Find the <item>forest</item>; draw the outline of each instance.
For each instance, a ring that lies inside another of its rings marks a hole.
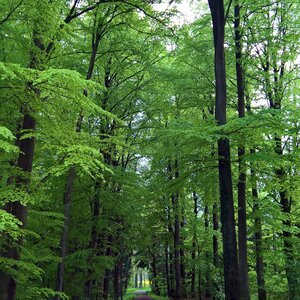
[[[147,281],[151,289],[151,299],[204,300],[300,300],[300,2],[296,0],[200,0],[196,1],[178,0],[0,0],[0,300],[50,299],[55,300],[132,300],[127,291]]]

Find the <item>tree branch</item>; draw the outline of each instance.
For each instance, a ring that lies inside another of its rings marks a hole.
[[[20,7],[24,0],[21,0],[7,15],[5,18],[0,21],[0,26],[3,25],[3,22],[4,24],[19,7]]]

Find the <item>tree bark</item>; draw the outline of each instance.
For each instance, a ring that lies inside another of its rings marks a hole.
[[[175,289],[175,293],[174,298],[178,299],[182,298],[183,294],[182,283],[181,257],[180,253],[181,247],[181,242],[180,231],[181,227],[180,220],[180,213],[179,192],[171,194],[171,201],[174,219],[174,224],[173,222],[174,231],[171,227],[171,231],[173,232],[174,262]],[[178,161],[179,160],[175,160],[173,169],[170,162],[168,169],[170,173],[170,180],[179,178]],[[174,175],[171,173],[174,172]]]
[[[219,230],[218,210],[218,206],[217,203],[214,203],[213,208],[213,229],[215,234],[213,236],[213,263],[216,268],[220,267],[219,266],[219,261],[218,244],[218,240],[217,233]]]
[[[139,275],[139,288],[143,288],[143,272],[141,268]]]
[[[169,245],[169,273],[170,289],[170,293],[169,297],[175,297],[175,277],[174,279],[175,274],[174,261],[172,245]],[[169,235],[173,237],[174,238],[173,226],[172,225],[171,215],[170,206],[168,206],[167,209],[167,217],[168,229]]]
[[[170,279],[169,262],[169,255],[168,244],[166,244],[165,249],[165,269],[166,277],[167,289],[167,293],[168,297],[171,297],[171,286]]]
[[[198,274],[198,299],[201,300],[202,300],[202,277],[201,270],[199,267]],[[200,253],[199,244],[198,247],[198,254],[197,256],[199,260],[200,258]]]
[[[118,264],[119,272],[119,296],[121,300],[123,300],[123,261],[124,260],[120,259]]]
[[[219,245],[218,238],[217,234],[219,230],[218,208],[218,207],[217,203],[214,203],[213,206],[213,228],[214,232],[213,239],[213,262],[214,266],[218,271],[219,274]],[[214,280],[214,286],[215,294],[220,292],[220,286],[219,284],[220,280],[218,275]],[[214,295],[214,299],[217,299],[216,295],[215,297]]]
[[[198,198],[196,192],[193,192],[193,199],[194,205],[193,211],[194,215],[193,234],[192,251],[191,255],[192,259],[192,263],[191,280],[191,296],[193,299],[196,295],[196,262],[195,264],[196,257],[197,243],[196,224],[198,213]]]
[[[120,277],[119,279],[120,275],[119,264],[116,260],[115,264],[114,273],[114,300],[118,300],[120,296],[120,291],[119,287],[120,287],[119,283]]]
[[[71,167],[67,176],[67,180],[65,188],[65,191],[63,199],[64,203],[64,225],[60,243],[61,252],[60,254],[61,260],[58,266],[57,275],[56,289],[59,293],[63,291],[63,282],[65,266],[65,258],[67,253],[68,233],[68,229],[70,220],[71,206],[72,197],[74,185],[74,181],[76,176],[76,169],[75,167]],[[56,295],[55,300],[61,299],[60,298],[60,297]]]
[[[209,253],[210,252],[206,251],[205,256],[206,260],[205,279],[205,297],[209,299],[211,298],[211,287],[210,272],[210,268]],[[209,219],[208,221],[209,215],[208,217],[209,213],[208,207],[209,206],[205,205],[204,212],[204,223],[205,231],[208,232],[209,228]]]
[[[18,135],[19,138],[16,143],[19,148],[19,154],[17,162],[17,167],[25,174],[18,175],[15,180],[17,188],[24,188],[28,193],[28,188],[33,165],[33,161],[35,149],[35,138],[32,137],[21,139],[21,135]],[[16,289],[16,282],[14,278],[5,272],[0,271],[0,300],[10,300],[15,299]],[[29,66],[32,69],[42,70],[42,66],[43,56],[46,55],[45,47],[41,39],[37,37],[39,32],[33,31],[33,41],[34,47],[38,49],[40,53],[38,57],[35,51],[32,51],[31,60]],[[28,211],[27,207],[18,201],[13,202],[9,202],[4,206],[4,210],[16,217],[22,224],[19,228],[25,228],[26,226]],[[21,112],[23,115],[22,125],[19,131],[24,131],[34,133],[36,126],[36,121],[33,115],[32,107],[25,106],[21,108]],[[18,261],[20,258],[19,247],[15,246],[8,246],[1,254],[2,257]],[[40,94],[40,90],[34,88],[29,84],[26,88],[32,89],[38,98]],[[23,243],[21,238],[18,242],[19,246]]]
[[[180,269],[182,281],[182,296],[186,298],[186,286],[185,279],[186,275],[185,268],[185,252],[183,247],[184,243],[184,240],[181,234],[180,237]],[[182,204],[181,212],[180,231],[181,232],[183,231],[184,223],[184,208]]]
[[[138,288],[138,273],[136,269],[135,276],[135,288]]]
[[[92,264],[94,255],[98,255],[94,252],[97,248],[98,244],[98,240],[99,234],[98,235],[97,225],[100,213],[100,191],[101,187],[99,182],[98,180],[95,184],[95,193],[92,205],[92,223],[91,238],[89,248],[91,252],[89,257],[86,263],[90,265]],[[87,273],[88,280],[85,283],[85,297],[89,300],[92,294],[93,284],[95,282],[95,278],[90,278],[92,274],[92,266],[90,266],[88,270]]]
[[[280,203],[282,211],[284,214],[284,218],[282,222],[283,226],[282,234],[283,236],[283,240],[285,259],[285,265],[286,277],[288,282],[289,292],[289,300],[297,300],[298,281],[295,268],[295,263],[293,247],[292,239],[291,226],[290,216],[292,199],[288,196],[288,192],[285,188],[279,192],[280,198]],[[276,174],[280,181],[283,186],[284,183],[284,177],[286,176],[285,169],[281,168],[276,170]],[[277,154],[283,155],[282,151]],[[280,140],[281,143],[281,137]]]
[[[232,179],[230,157],[230,146],[228,138],[220,138],[218,142],[219,168],[219,180],[221,216],[223,243],[224,276],[225,286],[225,300],[236,300],[240,299],[240,287],[238,261],[236,239],[232,184]],[[226,124],[226,76],[225,67],[224,44],[224,31],[225,27],[224,10],[224,5],[223,0],[208,0],[212,17],[215,54],[216,107],[215,118],[219,126]]]
[[[16,185],[20,188],[24,186],[27,187],[30,183],[30,179],[29,175],[32,170],[33,161],[35,144],[35,140],[32,136],[32,138],[21,139],[18,141],[19,145],[20,152],[18,160],[17,165],[21,170],[27,173],[26,175],[22,176],[18,176],[16,179]],[[10,300],[15,298],[16,288],[16,282],[10,275],[0,271],[0,300]],[[27,207],[23,205],[19,202],[10,202],[5,205],[4,210],[16,217],[16,218],[22,222],[21,228],[25,228],[27,220]],[[23,119],[22,130],[30,130],[34,131],[36,126],[36,122],[34,118],[27,113],[25,113]],[[10,259],[19,260],[20,256],[18,247],[8,247],[4,253],[0,256]],[[22,244],[23,240],[19,240],[19,244]]]
[[[103,294],[102,292],[103,298],[104,300],[108,300],[109,298],[109,285],[110,277],[110,273],[108,269],[107,270],[106,268],[104,277],[103,282]]]
[[[260,208],[258,196],[256,176],[253,166],[251,166],[251,180],[252,186],[253,208],[254,220],[255,234],[254,239],[255,237],[255,244],[256,264],[257,284],[258,300],[266,300],[266,295],[264,275],[264,265],[262,249],[262,229],[260,213]],[[255,153],[255,149],[251,149],[251,154]]]
[[[159,294],[159,292],[157,282],[157,266],[156,257],[155,253],[150,254],[152,255],[151,268],[152,266],[152,287],[153,291],[155,294]]]
[[[174,248],[175,268],[175,295],[176,299],[178,299],[182,298],[182,278],[181,274],[180,253],[180,230],[179,209],[179,195],[177,194],[173,194],[172,196],[172,200],[174,215]]]
[[[246,300],[250,299],[249,289],[248,270],[247,247],[247,239],[246,206],[246,174],[245,165],[243,161],[245,154],[245,147],[241,143],[238,148],[239,179],[238,186],[238,245],[239,265],[240,279],[241,299]],[[242,46],[241,39],[242,39],[240,23],[240,9],[239,0],[235,0],[234,14],[235,44],[236,68],[236,77],[238,97],[238,114],[239,118],[245,117],[245,113],[244,76],[244,70],[242,64]]]

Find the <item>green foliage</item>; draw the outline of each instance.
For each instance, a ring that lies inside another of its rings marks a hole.
[[[23,261],[16,261],[15,259],[1,258],[0,261],[1,270],[9,274],[14,278],[20,283],[20,285],[24,284],[29,281],[38,278],[40,281],[42,277],[41,277],[44,272],[41,268],[35,266],[34,264]]]
[[[19,151],[18,147],[17,147],[11,143],[14,142],[15,138],[11,131],[7,128],[3,126],[0,126],[0,153],[1,155],[0,160],[1,164],[0,169],[0,174],[5,174],[5,172],[7,172],[8,165],[8,161],[14,157]]]
[[[0,268],[17,281],[17,299],[48,299],[59,295],[62,299],[87,298],[87,286],[92,282],[91,299],[101,296],[104,277],[109,277],[108,297],[113,299],[115,291],[113,284],[116,268],[122,273],[121,289],[126,289],[133,266],[141,262],[153,272],[152,259],[156,259],[157,275],[153,279],[160,294],[167,295],[166,253],[174,266],[174,221],[178,216],[180,224],[180,249],[184,254],[182,261],[187,275],[184,284],[186,298],[190,296],[191,273],[195,271],[199,287],[219,299],[223,298],[221,231],[213,228],[213,211],[219,201],[217,140],[224,138],[230,139],[233,177],[233,191],[236,198],[239,173],[237,149],[242,144],[246,150],[243,160],[247,178],[247,215],[250,288],[252,297],[256,294],[255,249],[255,219],[260,219],[262,226],[262,254],[265,266],[266,291],[269,299],[288,299],[289,289],[286,273],[289,266],[294,278],[299,278],[299,200],[300,190],[299,167],[299,31],[299,8],[296,2],[244,1],[241,9],[243,57],[241,61],[245,71],[246,117],[237,119],[237,95],[235,83],[235,53],[232,24],[234,11],[229,9],[226,27],[227,110],[228,121],[224,126],[217,126],[214,115],[214,89],[213,40],[207,6],[203,7],[198,19],[179,28],[169,22],[175,12],[171,10],[159,14],[149,2],[66,1],[20,0],[0,4],[0,218],[0,252],[12,246],[21,253],[19,261],[1,257]],[[64,293],[56,292],[57,265],[61,262],[61,242],[66,216],[64,199],[69,172],[74,167],[76,171],[70,199],[71,213],[68,226],[67,253],[65,258]],[[35,140],[33,171],[29,173],[18,168],[19,144],[31,138]],[[24,205],[28,212],[26,228],[6,207],[18,203]],[[36,122],[35,130],[22,128],[23,113],[29,114]],[[219,241],[219,265],[214,265],[213,236]],[[291,204],[289,212],[283,211],[281,193],[286,193]],[[134,299],[133,290],[128,290],[124,299]],[[161,300],[166,298],[149,293],[151,298]],[[286,253],[291,249],[292,259],[288,263]],[[253,196],[253,186],[257,186],[258,198]],[[194,204],[196,194],[197,200],[196,215]],[[272,101],[278,106],[270,108]],[[175,196],[179,204],[173,204]]]
[[[0,234],[2,242],[4,238],[4,237],[16,241],[22,236],[22,232],[21,232],[19,227],[21,223],[17,218],[4,210],[0,209]]]
[[[149,296],[150,297],[155,300],[165,300],[169,298],[165,296],[160,296],[154,294],[154,293],[150,293],[148,294]]]
[[[53,297],[58,296],[63,300],[68,300],[69,298],[65,293],[61,293],[57,292],[52,289],[46,288],[30,287],[26,290],[25,294],[23,293],[15,298],[18,299],[29,299],[27,300],[33,299],[37,299],[35,300],[41,299],[45,299],[45,300]]]

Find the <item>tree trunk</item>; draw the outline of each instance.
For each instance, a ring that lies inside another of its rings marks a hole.
[[[191,298],[195,298],[196,294],[196,285],[195,287],[196,279],[196,266],[195,262],[196,258],[197,240],[196,228],[196,224],[198,213],[198,198],[195,191],[194,193],[193,191],[194,210],[193,208],[194,216],[193,233],[192,252],[191,256],[192,258],[192,262],[191,281]]]
[[[208,299],[212,298],[211,297],[211,292],[210,267],[209,253],[207,250],[205,254],[206,260],[205,279],[205,297]],[[204,209],[204,223],[205,231],[208,232],[209,228],[209,223],[208,216],[209,212],[208,210],[208,206],[206,205]],[[207,236],[208,238],[208,235]]]
[[[240,281],[241,299],[246,300],[250,300],[248,277],[247,243],[247,235],[246,212],[246,174],[245,165],[243,161],[245,154],[245,147],[241,143],[238,148],[239,179],[238,186],[238,246]],[[236,68],[236,77],[238,97],[238,114],[239,118],[245,117],[244,73],[244,70],[242,64],[242,50],[240,20],[240,8],[239,1],[235,0],[234,14],[235,44]]]
[[[213,228],[214,232],[213,239],[213,262],[214,266],[218,271],[219,274],[219,262],[218,243],[218,238],[217,234],[219,230],[218,210],[218,206],[217,203],[214,203],[213,206]],[[219,284],[220,280],[218,275],[214,280],[214,286],[215,294],[220,292],[220,286]],[[218,299],[215,297],[214,295],[214,299]]]
[[[175,298],[178,299],[182,298],[182,279],[181,274],[180,253],[180,229],[179,208],[179,195],[177,194],[173,194],[172,196],[172,200],[174,215],[174,248],[175,268]]]
[[[25,174],[18,175],[15,180],[17,188],[24,188],[27,190],[30,183],[30,176],[32,171],[35,148],[35,138],[32,137],[21,139],[21,133],[16,143],[19,148],[19,154],[17,162],[17,167]],[[42,40],[37,37],[39,33],[34,30],[33,35],[33,43],[35,48],[32,52],[31,59],[29,66],[32,69],[42,69],[44,59],[43,59],[46,54],[45,47]],[[15,299],[16,289],[16,283],[13,277],[4,272],[0,271],[0,300],[11,300]],[[16,217],[22,223],[21,228],[25,228],[26,226],[28,212],[27,207],[18,201],[13,202],[9,202],[4,206],[4,210]],[[31,107],[22,107],[21,112],[23,116],[22,124],[20,131],[34,133],[36,126],[36,121],[32,114]],[[1,254],[2,257],[18,261],[20,258],[19,247],[8,246]],[[38,98],[40,94],[40,90],[28,85],[34,92]],[[20,247],[23,243],[22,238],[18,242]]]
[[[143,272],[141,268],[139,275],[139,288],[143,288]]]
[[[32,170],[35,142],[35,138],[27,138],[18,140],[20,152],[17,164],[17,167],[23,171],[30,174]],[[15,298],[16,288],[16,283],[14,279],[7,273],[0,271],[0,300],[11,300]],[[22,222],[21,228],[25,228],[27,220],[27,207],[23,205],[19,202],[9,202],[5,205],[4,210],[16,217],[16,218]],[[34,118],[27,113],[25,113],[23,119],[22,130],[35,130],[36,122]],[[19,251],[17,247],[8,247],[1,255],[2,257],[10,259],[19,260],[20,256]],[[24,186],[27,188],[30,182],[30,177],[27,175],[23,176],[18,176],[16,179],[16,185],[20,188]],[[19,240],[19,244],[22,244],[23,240]]]
[[[155,294],[159,294],[159,292],[157,282],[157,273],[156,256],[154,252],[152,255],[152,260],[151,264],[152,270],[152,289]]]
[[[182,236],[180,236],[180,269],[182,281],[182,296],[186,297],[186,293],[185,278],[186,275],[185,270],[184,260],[185,254],[183,247],[184,243]],[[184,226],[184,222],[182,220],[180,223],[180,232],[181,232]],[[182,214],[181,219],[183,219],[184,213],[183,215],[183,211]]]
[[[221,216],[223,243],[224,278],[225,284],[225,296],[226,300],[236,300],[240,299],[240,288],[238,262],[237,251],[234,213],[231,167],[230,158],[230,149],[229,140],[226,138],[220,138],[218,142],[219,168],[219,175]],[[226,124],[226,78],[225,67],[224,44],[224,27],[225,23],[224,14],[224,7],[223,0],[209,0],[213,24],[213,28],[215,55],[216,107],[215,118],[219,126]]]
[[[175,267],[174,260],[173,251],[170,250],[169,253],[169,262],[170,278],[170,283],[171,293],[170,297],[175,297]]]
[[[291,205],[292,199],[288,196],[286,188],[280,192],[280,203],[282,211],[285,217],[282,222],[283,224],[283,228],[282,232],[283,236],[284,251],[285,257],[285,267],[289,290],[289,300],[297,300],[298,298],[297,292],[299,284],[298,285],[298,280],[295,268],[295,262],[293,250],[292,235],[291,230],[290,232],[291,226],[290,216],[291,210]],[[285,172],[284,168],[276,171],[277,176],[283,182],[284,180]]]
[[[119,265],[117,261],[115,262],[114,273],[114,300],[118,300],[120,296],[119,283],[120,276],[119,271],[120,271],[119,269]]]
[[[193,236],[193,248],[191,258],[192,256],[192,262],[191,279],[191,289],[190,287],[191,298],[195,298],[196,292],[196,284],[195,286],[196,280],[196,268],[195,264],[196,252],[194,249],[196,246],[195,240]]]
[[[101,186],[98,180],[95,185],[95,193],[93,201],[92,219],[92,223],[91,238],[89,247],[91,252],[89,257],[86,263],[90,265],[92,264],[94,255],[96,255],[95,251],[97,248],[99,233],[98,235],[97,225],[100,213],[100,190]],[[88,280],[85,283],[85,289],[86,293],[85,297],[89,300],[92,294],[93,284],[95,280],[95,278],[90,278],[92,274],[92,266],[90,266],[88,270],[87,272],[87,276]]]
[[[109,292],[110,274],[110,270],[106,269],[105,269],[103,281],[103,287],[102,296],[104,300],[108,300],[109,298]],[[105,251],[105,256],[112,256],[112,249],[111,245],[112,245],[114,239],[112,235],[110,234],[107,239],[108,245]]]
[[[119,295],[121,300],[123,300],[123,261],[121,258],[118,265],[119,271]]]
[[[282,232],[284,249],[285,259],[285,265],[286,277],[288,282],[289,292],[289,300],[297,300],[298,279],[297,278],[295,268],[295,263],[293,249],[291,227],[290,215],[291,211],[292,198],[288,194],[289,192],[286,186],[285,180],[287,175],[285,169],[281,167],[275,170],[275,173],[280,183],[280,190],[279,192],[281,209],[284,215],[282,222],[283,228]],[[275,151],[278,155],[283,156],[282,143],[282,137],[276,134],[274,139],[275,143]],[[274,109],[281,109],[281,103],[278,103],[275,101]]]
[[[135,288],[138,288],[138,273],[136,269],[135,274]]]
[[[122,298],[122,275],[122,259],[116,252],[115,254],[115,263],[113,273],[113,298],[114,300],[118,300]],[[119,219],[117,219],[117,221],[120,225],[122,221]],[[119,241],[119,240],[117,238],[116,243],[117,245]],[[120,235],[120,231],[118,234]]]
[[[169,257],[168,244],[166,244],[165,249],[165,269],[166,277],[167,289],[167,293],[168,297],[171,297],[171,286],[170,279],[169,262]]]
[[[174,265],[175,287],[175,293],[174,298],[178,299],[182,298],[183,293],[182,284],[181,255],[180,254],[181,246],[180,227],[181,229],[180,218],[180,213],[179,192],[171,194],[171,201],[174,219],[173,228],[175,230],[171,229],[173,233],[174,260]],[[168,169],[171,174],[169,179],[177,179],[179,176],[178,164],[178,160],[175,160],[173,169],[170,163]],[[175,171],[173,176],[172,171]]]
[[[169,254],[169,273],[170,289],[170,293],[169,297],[175,297],[175,274],[174,261],[172,245],[170,245],[168,250]],[[167,219],[168,229],[169,235],[173,237],[174,239],[174,235],[171,217],[170,207],[168,205],[167,210]]]
[[[264,265],[262,249],[262,228],[260,214],[260,208],[258,196],[256,176],[253,166],[251,166],[251,178],[252,186],[253,208],[254,220],[255,234],[256,268],[257,280],[258,296],[258,300],[266,300],[266,295],[264,275]],[[255,149],[251,149],[251,154],[255,153]]]
[[[201,300],[202,300],[202,277],[201,270],[199,267],[198,274],[198,299]],[[197,256],[199,260],[200,258],[200,250],[198,245],[198,254]]]
[[[217,233],[219,230],[218,210],[218,208],[217,203],[214,203],[213,208],[213,229],[215,233],[213,237],[213,263],[216,268],[220,267],[219,266],[219,262],[218,245],[218,240]]]
[[[106,269],[105,272],[103,283],[103,294],[102,292],[103,298],[104,300],[108,300],[109,298],[109,287],[110,273],[108,269]]]
[[[63,197],[64,205],[64,225],[60,243],[61,251],[60,255],[61,259],[61,260],[58,266],[57,274],[56,291],[61,292],[63,291],[63,282],[65,266],[65,259],[67,251],[68,235],[68,228],[70,219],[71,207],[72,196],[74,187],[74,183],[76,175],[76,169],[75,167],[71,167],[67,176],[67,180],[65,188],[64,199]],[[61,299],[60,298],[60,297],[56,295],[55,300]]]

